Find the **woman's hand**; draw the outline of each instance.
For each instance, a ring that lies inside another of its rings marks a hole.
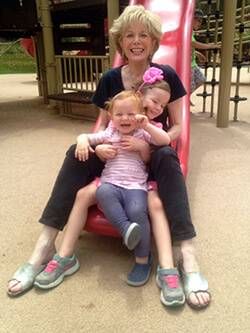
[[[95,151],[96,155],[103,161],[105,161],[109,159],[113,159],[117,154],[117,148],[116,148],[110,144],[103,144],[96,146]]]
[[[86,161],[89,157],[89,153],[91,152],[93,153],[94,151],[89,144],[88,138],[86,134],[82,134],[77,137],[77,143],[75,153],[75,158],[76,158],[80,161]]]

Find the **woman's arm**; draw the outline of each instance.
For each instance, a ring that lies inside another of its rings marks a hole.
[[[177,139],[180,135],[182,127],[182,115],[181,102],[182,98],[180,98],[168,104],[168,110],[170,121],[171,126],[167,132],[171,140],[172,141]]]

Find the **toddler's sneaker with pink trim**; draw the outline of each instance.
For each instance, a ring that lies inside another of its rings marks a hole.
[[[34,285],[42,289],[49,289],[58,286],[63,280],[65,276],[68,276],[73,274],[79,269],[80,265],[78,260],[74,254],[70,257],[61,257],[57,254],[55,254],[52,260],[48,263],[46,267],[35,279]]]
[[[163,269],[158,266],[157,271],[156,278],[156,282],[159,288],[161,288],[161,294],[160,299],[162,303],[166,306],[173,307],[182,306],[185,302],[185,297],[182,286],[181,286],[179,273],[177,269],[176,268],[168,269]]]

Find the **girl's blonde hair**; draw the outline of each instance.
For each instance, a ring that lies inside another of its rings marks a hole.
[[[110,100],[105,103],[105,106],[108,111],[112,114],[114,106],[114,103],[118,100],[124,100],[128,98],[129,98],[134,101],[135,105],[136,103],[136,108],[138,108],[138,113],[143,113],[144,111],[142,101],[139,94],[134,91],[129,90],[125,90],[117,94]]]
[[[141,5],[132,5],[126,7],[120,16],[114,21],[112,26],[109,32],[113,40],[115,45],[118,52],[123,56],[123,51],[120,45],[120,42],[124,32],[129,26],[132,23],[136,22],[143,24],[151,37],[155,42],[154,48],[152,56],[156,52],[159,47],[160,41],[162,34],[162,26],[161,21],[159,16],[147,10]]]

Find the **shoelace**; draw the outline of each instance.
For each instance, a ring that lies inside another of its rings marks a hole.
[[[48,264],[45,270],[45,272],[50,273],[52,272],[58,267],[59,263],[55,260],[51,260]]]
[[[169,288],[174,289],[178,288],[179,286],[179,279],[177,275],[167,275],[163,277],[163,279]]]

